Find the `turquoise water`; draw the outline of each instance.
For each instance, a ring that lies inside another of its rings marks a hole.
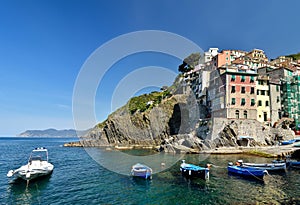
[[[268,162],[270,159],[238,155],[212,155],[207,157],[201,164],[211,163],[215,166],[211,167],[210,178],[208,182],[199,179],[189,180],[181,176],[179,169],[180,161],[165,171],[154,174],[152,180],[146,180],[133,178],[129,176],[115,173],[104,168],[94,161],[83,148],[67,148],[62,146],[65,142],[74,140],[75,139],[33,138],[0,138],[0,204],[254,204],[257,202],[265,204],[284,204],[294,200],[294,204],[300,204],[300,170],[288,170],[283,173],[266,176],[264,181],[244,179],[236,176],[228,175],[226,167],[228,161],[234,161],[243,158],[244,161],[259,162]],[[27,188],[25,182],[18,180],[14,180],[6,177],[8,170],[16,168],[26,163],[32,148],[43,146],[48,147],[50,161],[54,164],[55,168],[51,176],[37,181],[31,182]],[[203,156],[199,155],[186,155],[184,157],[187,163],[199,164],[203,160]],[[137,154],[142,155],[140,151],[130,151],[129,154]],[[131,164],[127,166],[130,173]],[[95,152],[96,149],[91,149]]]

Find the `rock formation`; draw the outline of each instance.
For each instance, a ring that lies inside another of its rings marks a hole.
[[[260,146],[273,145],[277,143],[279,138],[283,140],[293,138],[295,134],[289,129],[285,129],[281,127],[274,128],[266,126],[256,120],[235,119],[237,120],[219,118],[198,120],[205,109],[197,104],[193,94],[177,85],[177,89],[170,91],[174,95],[157,100],[146,95],[143,99],[152,100],[147,102],[135,99],[134,104],[130,101],[124,106],[113,113],[103,122],[98,124],[87,134],[80,139],[83,146],[111,146],[117,148],[149,147],[154,148],[160,151],[171,152],[177,152],[196,153],[202,150],[214,149],[219,147]],[[156,97],[162,97],[155,93]],[[175,83],[179,84],[177,79]]]

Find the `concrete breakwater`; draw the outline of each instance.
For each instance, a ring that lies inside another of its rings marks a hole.
[[[175,153],[198,154],[215,154],[219,155],[240,154],[245,154],[258,156],[270,158],[285,158],[288,156],[295,156],[296,158],[300,158],[300,148],[298,147],[293,147],[293,145],[289,145],[281,146],[275,145],[277,146],[267,146],[245,147],[241,146],[233,147],[222,147],[211,149],[206,149],[201,151],[197,150],[183,150],[177,149],[173,152]],[[159,151],[159,147],[151,146],[142,146],[138,145],[134,146],[133,145],[131,146],[105,146],[107,150],[111,150],[113,149],[118,150],[141,149],[150,149],[154,150]],[[65,142],[64,147],[84,147],[84,145],[79,141],[77,142],[72,142],[66,143]]]

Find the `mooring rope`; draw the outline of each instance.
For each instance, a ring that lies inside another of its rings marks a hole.
[[[264,181],[264,180],[258,177],[253,174],[248,170],[246,168],[247,173],[248,172],[254,177],[259,180]],[[267,170],[265,170],[267,174],[268,174]]]

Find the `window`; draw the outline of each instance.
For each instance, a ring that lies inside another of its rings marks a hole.
[[[236,119],[239,119],[239,111],[237,110],[235,111]]]
[[[262,80],[258,80],[258,84],[261,85],[263,85],[263,81]]]
[[[246,103],[245,98],[242,98],[241,100],[241,104],[243,107]]]
[[[257,95],[261,94],[260,93],[260,90],[257,90]]]
[[[254,87],[249,88],[251,89],[250,92],[250,94],[254,94]]]
[[[251,106],[254,106],[255,104],[255,99],[251,99]]]
[[[244,118],[247,119],[247,111],[244,111]]]
[[[277,96],[277,103],[280,102],[280,98],[281,97]]]
[[[231,77],[231,81],[235,81],[235,77],[237,76],[233,75]]]
[[[262,106],[262,101],[260,99],[258,102],[258,106]]]
[[[232,86],[231,89],[231,93],[235,93],[236,92],[235,87],[236,86]]]
[[[241,87],[241,93],[245,93],[245,87]]]
[[[279,92],[279,85],[276,85],[276,91]]]
[[[261,95],[265,95],[265,90],[261,90]]]
[[[235,105],[236,101],[236,99],[234,98],[232,98],[231,103],[233,105]]]
[[[253,83],[254,81],[254,76],[250,76],[250,83]]]
[[[241,76],[241,82],[245,82],[245,76]]]
[[[265,104],[265,106],[269,106],[269,101],[266,101]]]

